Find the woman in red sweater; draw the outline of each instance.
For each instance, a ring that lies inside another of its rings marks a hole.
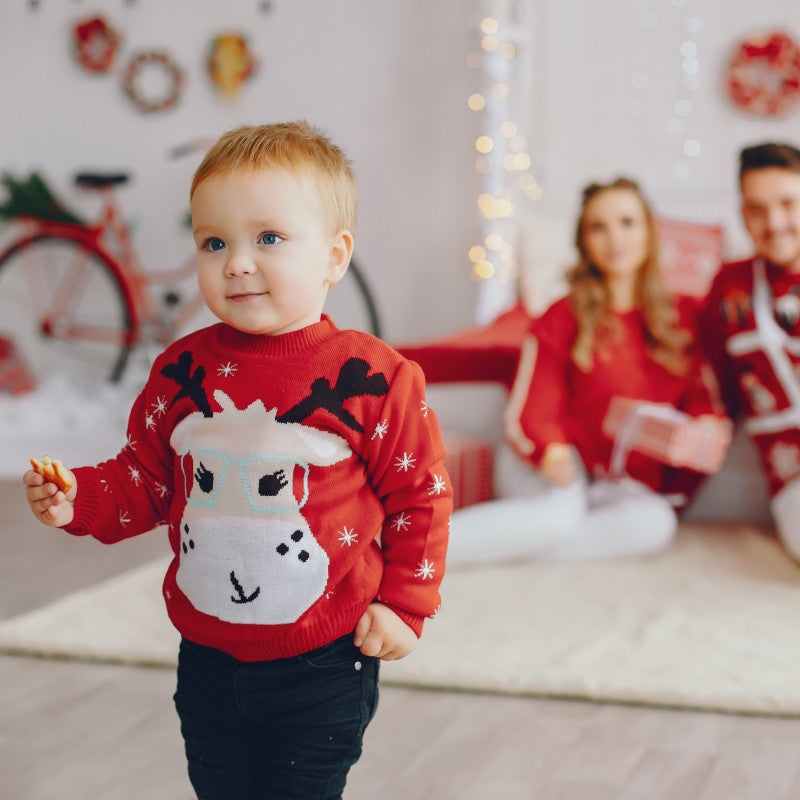
[[[659,268],[656,229],[652,211],[635,182],[621,178],[610,183],[589,185],[585,190],[575,238],[579,259],[569,276],[570,291],[533,322],[523,345],[519,366],[505,414],[507,447],[499,453],[496,477],[498,500],[461,510],[453,516],[448,561],[450,565],[533,558],[553,560],[621,557],[655,552],[670,544],[678,525],[674,509],[699,482],[700,474],[674,468],[630,445],[628,423],[613,438],[604,431],[604,420],[614,396],[640,401],[638,413],[668,413],[676,408],[693,417],[723,416],[712,373],[695,352],[693,308],[689,301],[672,299],[664,287]]]

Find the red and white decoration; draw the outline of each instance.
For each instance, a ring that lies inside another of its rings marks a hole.
[[[112,66],[117,50],[120,38],[117,32],[101,17],[94,17],[82,21],[76,24],[73,28],[77,58],[83,68],[90,72],[105,73],[109,71]]]
[[[737,46],[727,71],[727,89],[734,103],[744,110],[755,115],[772,117],[784,114],[794,107],[800,99],[800,48],[786,32],[776,31],[765,37],[746,39]]]
[[[674,293],[704,299],[718,270],[723,257],[724,235],[723,225],[707,224],[658,217],[657,224],[661,262],[667,287]]]
[[[494,498],[492,483],[493,465],[493,450],[491,442],[471,437],[459,432],[444,430],[442,436],[446,454],[444,460],[444,465],[450,478],[453,495],[453,510],[471,505],[488,501]]]

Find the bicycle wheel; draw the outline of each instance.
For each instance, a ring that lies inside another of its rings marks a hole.
[[[135,338],[135,317],[130,296],[119,280],[117,268],[110,257],[100,249],[77,239],[39,234],[17,241],[0,256],[0,331],[12,338],[37,376],[59,372],[68,373],[80,382],[96,383],[100,379],[116,381],[121,377]]]

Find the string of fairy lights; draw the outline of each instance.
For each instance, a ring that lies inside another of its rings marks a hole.
[[[490,321],[514,296],[518,267],[515,254],[515,242],[529,203],[542,197],[543,190],[534,173],[535,166],[525,137],[531,100],[531,56],[534,28],[533,0],[479,0],[479,12],[468,23],[476,30],[476,49],[467,56],[467,65],[476,72],[478,88],[467,97],[467,107],[480,116],[479,131],[474,143],[476,153],[475,168],[480,177],[480,189],[476,201],[480,220],[479,239],[467,250],[472,276],[480,282],[475,320],[481,324]],[[631,0],[631,12],[639,34],[631,43],[630,116],[637,119],[664,113],[665,109],[655,107],[651,89],[668,63],[672,73],[672,97],[663,120],[675,148],[670,171],[672,178],[683,182],[691,178],[702,147],[693,119],[702,78],[700,51],[705,25],[697,0]],[[652,36],[664,25],[670,25],[677,40],[663,65],[653,63]],[[640,141],[631,148],[631,166],[639,170],[652,167],[647,141]]]
[[[542,195],[542,189],[531,170],[533,165],[524,133],[525,126],[523,117],[528,105],[528,43],[532,33],[528,2],[521,0],[502,0],[483,3],[483,13],[472,22],[478,33],[479,48],[468,55],[467,64],[478,72],[480,87],[467,98],[467,108],[481,115],[479,133],[474,143],[476,154],[475,169],[481,177],[481,186],[476,201],[480,217],[480,240],[467,251],[473,276],[482,283],[476,312],[477,322],[488,322],[504,305],[513,292],[517,274],[514,246],[518,205],[526,198],[534,201]]]
[[[702,144],[694,130],[694,113],[698,104],[697,97],[703,78],[701,58],[701,42],[705,28],[705,20],[698,12],[696,0],[670,0],[668,5],[657,0],[633,0],[633,12],[636,26],[640,35],[630,49],[632,66],[631,85],[633,89],[629,110],[632,117],[643,119],[656,112],[653,99],[653,82],[667,68],[671,81],[669,107],[658,111],[663,114],[668,136],[675,142],[676,154],[672,160],[670,172],[673,178],[682,181],[692,177],[694,165],[702,150]],[[661,34],[665,27],[672,33],[670,50],[664,53],[664,63],[654,63],[649,39],[657,33]],[[642,143],[633,149],[632,161],[637,170],[650,167],[646,144]]]

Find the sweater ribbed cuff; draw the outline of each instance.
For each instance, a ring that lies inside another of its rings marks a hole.
[[[418,639],[420,638],[422,633],[425,617],[411,613],[381,600],[381,603],[389,608],[407,625],[413,630]]]
[[[89,479],[81,480],[82,475],[94,470],[94,467],[78,467],[72,471],[76,477],[77,491],[74,507],[74,516],[73,521],[61,529],[74,536],[85,536],[90,535],[92,522],[97,513],[99,507],[96,481]]]

